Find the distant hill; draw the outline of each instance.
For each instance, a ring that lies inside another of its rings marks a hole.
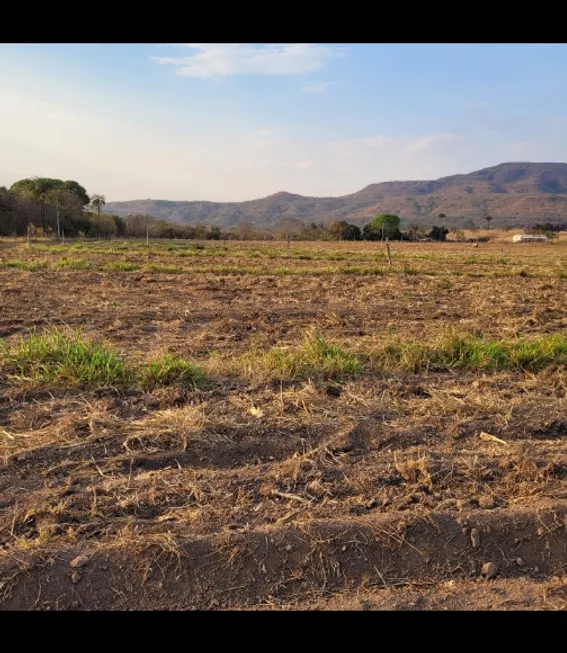
[[[311,222],[329,223],[336,218],[362,225],[378,213],[389,212],[398,214],[405,224],[415,223],[426,225],[440,222],[437,214],[444,213],[448,217],[442,220],[448,226],[463,226],[472,220],[480,226],[484,215],[489,214],[495,218],[491,226],[520,225],[535,221],[567,220],[567,163],[539,163],[520,162],[502,164],[467,174],[454,175],[431,181],[395,181],[372,184],[355,193],[339,197],[309,197],[283,192],[260,199],[242,202],[175,201],[157,200],[136,200],[125,202],[108,202],[106,211],[119,215],[142,214],[186,224],[202,223],[213,226],[230,227],[247,220],[260,227],[274,227],[282,220],[295,219],[307,224]]]

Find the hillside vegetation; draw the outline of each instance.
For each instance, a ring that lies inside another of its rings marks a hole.
[[[126,202],[108,202],[106,210],[120,216],[132,214],[148,214],[156,218],[183,223],[202,223],[223,227],[233,226],[243,221],[249,221],[260,227],[280,227],[281,221],[322,222],[327,224],[334,220],[344,220],[361,225],[378,213],[395,213],[407,223],[415,222],[428,226],[435,224],[439,213],[447,214],[446,226],[469,229],[471,220],[478,224],[485,214],[491,214],[500,226],[513,225],[518,227],[535,220],[561,220],[567,216],[567,163],[502,163],[502,164],[467,174],[454,175],[433,181],[395,181],[372,184],[355,193],[339,197],[307,197],[286,192],[280,192],[265,198],[242,202],[232,202],[137,200]]]

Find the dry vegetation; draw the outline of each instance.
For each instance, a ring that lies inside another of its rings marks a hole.
[[[0,240],[0,609],[460,609],[565,609],[567,605],[567,411],[567,238],[542,245],[514,245],[502,234],[491,244],[395,243],[392,268],[380,243],[273,243],[107,242],[56,244]]]

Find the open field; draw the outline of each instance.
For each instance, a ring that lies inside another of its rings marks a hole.
[[[526,609],[565,610],[567,595],[567,237],[545,244],[511,244],[511,233],[478,247],[457,243],[392,243],[392,267],[381,242],[285,243],[256,242],[111,241],[60,243],[0,241],[0,609]]]

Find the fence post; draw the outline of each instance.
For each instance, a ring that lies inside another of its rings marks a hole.
[[[386,244],[388,259],[389,263],[389,267],[393,266],[392,265],[391,251],[390,250],[389,241],[387,237],[386,240]]]

